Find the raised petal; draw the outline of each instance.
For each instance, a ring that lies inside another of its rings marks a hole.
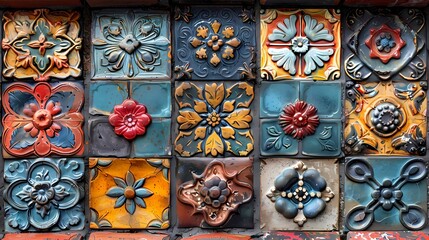
[[[333,53],[333,49],[320,49],[313,47],[305,54],[304,59],[306,64],[305,65],[304,73],[308,75],[318,67],[323,67],[324,63],[324,62],[329,61],[330,57]]]
[[[135,179],[133,173],[129,171],[127,171],[126,178],[126,182],[127,186],[133,186],[135,181]]]
[[[329,31],[328,30],[324,28],[324,24],[323,23],[319,23],[316,19],[311,18],[309,15],[305,15],[304,17],[305,23],[305,25],[304,34],[305,32],[307,39],[308,37],[311,41],[315,42],[320,40],[333,41],[333,35],[329,33]]]
[[[198,125],[202,120],[202,119],[199,114],[193,111],[179,111],[179,115],[177,118],[177,122],[180,124],[179,129],[182,130],[186,130],[191,129]]]
[[[275,179],[274,184],[275,188],[280,191],[286,191],[290,189],[293,185],[297,183],[299,176],[298,172],[295,169],[291,168],[287,168],[282,171],[281,175],[280,175]]]
[[[206,84],[205,85],[204,92],[206,101],[210,104],[211,107],[215,109],[218,106],[223,102],[225,95],[225,89],[223,84],[218,85],[215,83],[210,84],[212,85]]]
[[[223,154],[224,152],[224,145],[222,140],[219,136],[214,130],[209,137],[207,139],[205,143],[205,155],[209,155],[209,154],[215,157],[219,154]]]
[[[316,169],[307,169],[303,174],[303,181],[307,183],[316,191],[320,191],[320,192],[326,189],[327,184],[326,181],[320,174]]]
[[[296,57],[295,55],[290,49],[286,48],[269,48],[268,51],[268,55],[269,53],[272,57],[272,61],[276,62],[276,63],[278,67],[282,67],[285,71],[287,71],[292,75],[296,74],[296,67],[295,69]]]
[[[250,128],[250,122],[252,121],[252,117],[250,114],[250,109],[240,109],[238,110],[237,110],[228,115],[225,119],[232,127],[239,129],[245,129]]]
[[[114,208],[117,208],[122,207],[127,199],[126,198],[124,195],[120,195],[122,196],[119,196],[115,202]]]
[[[325,201],[319,198],[312,198],[304,207],[303,212],[305,217],[310,218],[314,218],[316,217],[325,209],[326,205]]]
[[[115,198],[119,197],[124,195],[124,188],[118,187],[111,187],[106,193],[107,196]]]
[[[284,24],[280,22],[276,25],[278,29],[274,29],[272,34],[268,35],[268,39],[271,41],[281,40],[279,41],[287,42],[291,40],[295,36],[297,32],[296,28],[296,24],[297,16],[293,15],[289,17],[291,18],[287,18],[284,20]]]
[[[295,217],[298,213],[298,209],[297,205],[288,199],[287,198],[279,197],[275,202],[275,207],[276,211],[280,213],[285,217],[289,219],[291,219]]]
[[[149,197],[153,195],[153,192],[147,189],[144,188],[140,188],[135,190],[136,196],[143,198]]]
[[[139,197],[135,197],[134,200],[135,204],[140,207],[142,208],[146,208],[146,204],[144,200],[143,199]]]
[[[127,211],[129,214],[133,215],[136,209],[136,208],[134,200],[128,199],[127,198],[125,207]]]

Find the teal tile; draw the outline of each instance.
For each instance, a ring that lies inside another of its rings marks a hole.
[[[96,115],[99,114],[108,116],[113,112],[114,106],[120,104],[128,97],[127,84],[124,82],[97,82],[90,84],[90,94],[89,106],[90,104],[89,110],[90,114]]]
[[[171,119],[152,119],[152,122],[149,126],[145,135],[137,137],[132,143],[133,147],[134,157],[149,157],[166,156],[171,155],[170,133]]]
[[[260,117],[263,118],[274,117],[278,117],[284,106],[288,104],[296,101],[300,97],[298,96],[299,90],[299,82],[281,82],[271,83],[263,82],[261,86],[260,99]]]
[[[137,83],[132,81],[131,86],[131,95],[133,99],[142,104],[146,106],[149,114],[153,117],[171,117],[171,84],[168,82],[141,82]]]
[[[316,107],[317,109],[317,113],[320,118],[340,118],[342,113],[341,84],[339,83],[312,82],[311,82],[300,82],[300,99]]]
[[[290,156],[298,154],[298,141],[290,136],[285,134],[281,127],[280,127],[277,119],[265,119],[261,121],[260,129],[261,133],[260,146],[261,155],[264,156],[283,155]]]
[[[328,157],[335,156],[339,156],[341,153],[341,128],[342,126],[340,120],[329,121],[331,120],[321,120],[319,125],[316,130],[315,134],[305,137],[302,141],[302,154],[308,156]]]

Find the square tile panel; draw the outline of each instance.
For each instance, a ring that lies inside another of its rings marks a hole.
[[[54,84],[43,83],[29,84],[23,83],[3,84],[2,93],[2,102],[4,114],[2,121],[4,127],[2,140],[3,150],[3,157],[13,157],[42,156],[56,155],[67,156],[82,155],[84,148],[84,134],[82,128],[84,118],[81,112],[84,102],[84,91],[81,84],[74,82],[61,82]]]
[[[4,37],[2,41],[2,48],[4,51],[3,66],[3,76],[7,78],[25,79],[31,78],[37,81],[46,81],[52,78],[57,78],[62,79],[72,77],[79,77],[81,74],[81,61],[80,50],[82,47],[82,39],[80,36],[80,13],[77,11],[51,11],[47,9],[36,9],[34,10],[25,10],[10,12],[4,12],[3,17]]]
[[[346,83],[346,91],[345,114],[346,118],[344,135],[345,141],[345,152],[350,155],[359,154],[409,155],[425,155],[426,151],[426,133],[427,125],[426,112],[427,106],[426,101],[427,82],[420,82],[406,83],[389,81],[385,82],[359,84],[350,81]]]
[[[105,156],[128,157],[133,156],[142,157],[166,156],[171,155],[170,124],[171,126],[171,84],[168,82],[131,82],[100,81],[91,83],[90,88],[90,101],[89,113],[95,116],[90,118],[90,153],[94,156]],[[129,106],[133,106],[133,110],[127,110]],[[141,116],[144,111],[145,117]],[[134,119],[136,123],[132,125]]]
[[[340,78],[340,56],[341,44],[340,21],[340,11],[336,9],[298,9],[294,10],[278,9],[265,9],[261,11],[261,77],[266,80],[296,79],[317,80],[334,80]]]
[[[375,6],[386,7],[424,7],[428,5],[428,2],[425,0],[415,0],[411,1],[407,0],[398,0],[394,1],[386,0],[377,0],[369,2],[366,0],[344,0],[344,5],[353,7],[360,6],[366,6],[371,7]]]
[[[419,230],[425,228],[427,221],[427,165],[423,159],[416,158],[380,157],[358,157],[346,159],[345,170],[345,184],[344,189],[345,207],[344,212],[346,229],[355,231],[372,230]]]
[[[260,101],[260,107],[261,155],[266,156],[273,156],[277,155],[286,156],[293,156],[299,154],[315,157],[320,157],[339,156],[341,153],[341,115],[342,111],[341,84],[334,82],[316,82],[294,81],[292,82],[263,82],[261,86]]]
[[[332,240],[336,240],[340,239],[340,236],[338,232],[288,232],[273,231],[269,232],[263,234],[265,235],[257,239],[266,240],[280,240],[289,239],[293,240],[297,239],[315,239]]]
[[[180,7],[176,9],[174,29],[176,35],[175,40],[175,46],[176,50],[175,59],[175,79],[214,80],[237,80],[241,78],[254,79],[256,71],[255,66],[256,60],[255,35],[256,35],[254,10],[241,7],[197,6],[193,7]]]
[[[83,159],[75,158],[63,158],[59,159],[45,158],[32,159],[34,160],[21,159],[16,161],[6,160],[4,164],[4,173],[5,187],[4,192],[5,208],[5,215],[4,222],[6,232],[33,231],[52,231],[83,230],[85,225],[84,204],[83,200],[85,195],[82,179],[83,181],[85,170]]]
[[[144,240],[148,239],[153,240],[163,240],[165,239],[169,236],[165,234],[141,233],[121,233],[102,231],[104,232],[92,232],[89,237],[88,239],[91,240],[120,240],[118,239],[125,240]]]
[[[339,187],[339,172],[338,165],[335,160],[320,160],[316,159],[306,160],[276,159],[266,159],[261,164],[261,211],[260,209],[262,230],[317,231],[330,231],[338,229],[338,221],[340,196]]]
[[[247,156],[253,151],[254,145],[254,140],[251,129],[252,115],[253,114],[251,104],[254,98],[254,89],[252,84],[245,82],[228,83],[182,82],[176,82],[175,98],[178,108],[177,125],[178,132],[175,142],[175,150],[181,157],[202,156],[223,156],[227,155],[242,156]]]
[[[347,233],[347,239],[350,240],[374,239],[385,239],[406,240],[417,239],[421,240],[425,240],[429,239],[429,235],[426,233],[419,231],[396,231],[398,232],[388,231],[375,232],[369,231],[363,231],[359,232],[351,232]]]
[[[389,79],[398,80],[426,80],[427,55],[426,46],[426,29],[424,13],[418,9],[399,8],[395,9],[391,9],[383,8],[379,9],[375,8],[361,9],[357,8],[352,8],[343,14],[344,20],[343,30],[344,47],[345,51],[344,56],[344,69],[348,79],[359,81],[364,80],[370,80],[381,81]]]
[[[178,227],[226,228],[253,228],[254,197],[253,194],[253,163],[252,159],[246,158],[204,159],[185,159],[179,158],[176,175],[177,209]]]
[[[83,239],[83,238],[82,234],[78,233],[18,233],[16,234],[7,234],[1,239],[6,240],[26,240],[30,239],[35,240],[53,240],[51,239],[60,240],[79,240]]]
[[[92,24],[93,36],[92,34],[93,52],[92,79],[162,79],[169,80],[170,76],[171,63],[170,44],[170,24],[168,12],[158,12],[154,11],[148,12],[130,9],[120,10],[113,9],[109,10],[98,10],[93,12]]]
[[[89,195],[91,212],[90,227],[93,229],[105,228],[116,229],[165,229],[169,227],[170,179],[169,174],[170,163],[168,159],[139,159],[105,158],[89,158],[90,176],[90,188]]]
[[[244,235],[234,234],[222,233],[218,232],[220,233],[201,234],[195,235],[196,236],[181,238],[184,240],[211,240],[215,239],[230,240],[250,240],[251,238],[250,236]]]

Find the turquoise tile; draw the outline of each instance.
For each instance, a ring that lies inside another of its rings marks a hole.
[[[146,157],[167,156],[171,155],[170,133],[171,119],[152,119],[152,122],[149,126],[145,135],[137,137],[132,143],[133,147],[134,157]]]
[[[90,91],[89,110],[90,114],[96,115],[99,114],[108,116],[113,112],[114,106],[120,104],[128,97],[127,84],[124,82],[97,82],[90,84]]]
[[[300,97],[298,96],[299,90],[299,82],[279,82],[273,83],[263,82],[261,86],[260,99],[260,117],[263,118],[274,117],[278,117],[284,106],[290,103],[294,103]]]
[[[339,156],[341,153],[341,128],[342,126],[340,120],[329,121],[331,120],[321,120],[319,125],[316,130],[315,134],[305,137],[302,141],[302,154],[307,156],[330,157]]]
[[[147,108],[149,114],[153,117],[171,117],[171,84],[168,82],[141,82],[137,83],[132,81],[131,86],[131,94],[132,98],[141,104],[144,104]]]
[[[261,155],[265,156],[282,155],[290,156],[298,154],[298,141],[290,136],[285,134],[279,124],[277,119],[265,119],[261,121],[260,129],[261,133],[260,146]]]
[[[340,83],[311,82],[310,82],[300,82],[300,99],[316,107],[318,111],[317,112],[320,118],[340,118],[342,110],[341,87]]]

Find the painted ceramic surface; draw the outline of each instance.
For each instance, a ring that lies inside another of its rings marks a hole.
[[[364,231],[360,232],[349,232],[347,235],[347,239],[352,240],[371,240],[375,239],[377,240],[388,239],[407,240],[411,239],[420,240],[425,240],[429,239],[429,235],[423,232],[415,231],[406,231],[394,232],[390,231],[382,232],[375,232]]]
[[[6,234],[3,239],[4,240],[26,240],[30,239],[37,240],[53,240],[51,239],[60,240],[79,240],[83,239],[83,236],[79,233],[70,233],[66,234],[54,233],[21,233],[19,234]]]
[[[311,239],[326,240],[335,240],[340,239],[340,236],[338,232],[286,232],[272,231],[267,233],[266,233],[261,237],[258,239],[267,240],[281,240],[285,239],[292,240]]]
[[[262,230],[325,231],[329,231],[338,229],[338,205],[340,200],[339,187],[339,174],[338,165],[335,160],[321,160],[315,159],[309,160],[267,159],[261,165],[261,222]]]
[[[395,1],[385,0],[377,0],[369,2],[365,0],[345,0],[343,5],[352,6],[370,6],[391,7],[423,7],[428,5],[428,1],[424,0],[399,0]]]
[[[80,84],[68,82],[61,82],[57,84],[39,83],[32,85],[24,83],[16,83],[3,85],[2,101],[4,113],[2,121],[4,127],[2,140],[4,157],[48,156],[52,154],[65,156],[80,155],[83,153],[84,145],[82,125],[84,118],[81,112],[84,101],[84,91]]]
[[[261,86],[260,108],[261,144],[260,142],[261,155],[266,156],[280,155],[289,156],[300,154],[308,156],[337,156],[341,154],[341,113],[342,109],[341,98],[341,85],[338,83],[311,82],[298,81],[294,82],[263,82]]]
[[[385,158],[375,157],[371,158],[357,157],[355,158],[350,158],[346,160],[345,171],[346,176],[344,193],[345,199],[345,224],[347,229],[356,231],[363,230],[418,230],[425,227],[427,220],[427,168],[426,164],[422,159],[414,158]]]
[[[227,158],[213,160],[207,159],[203,160],[185,159],[179,159],[176,177],[177,201],[178,227],[223,228],[239,227],[242,228],[253,228],[253,179],[252,160],[247,158]]]
[[[261,77],[266,80],[296,79],[319,80],[332,80],[340,78],[340,52],[341,46],[340,17],[339,10],[331,9],[307,9],[289,10],[267,9],[262,11],[261,20]]]
[[[411,81],[420,79],[425,80],[427,63],[425,47],[426,35],[424,14],[419,9],[400,9],[396,10],[390,9],[361,9],[355,8],[344,14],[344,36],[345,44],[344,67],[348,78],[358,81],[365,80],[375,80],[402,79]]]
[[[84,163],[82,159],[70,158],[53,159],[49,158],[40,158],[32,160],[22,159],[18,161],[5,160],[4,169],[5,188],[4,192],[5,208],[5,228],[7,232],[28,231],[53,231],[76,230],[82,230],[85,224],[84,207],[82,201],[84,197],[84,191],[82,182],[84,174]]]
[[[108,232],[105,231],[101,232],[94,232],[89,236],[89,240],[119,240],[117,239],[126,240],[144,240],[148,239],[153,240],[160,240],[167,239],[167,235],[162,234],[158,234],[138,233],[124,233]]]
[[[398,82],[384,82],[361,84],[354,83],[350,81],[346,83],[346,100],[345,107],[346,121],[344,133],[345,143],[344,151],[348,154],[361,154],[359,153],[372,154],[405,155],[425,155],[426,151],[426,98],[427,82],[402,83]]]
[[[262,5],[267,6],[277,6],[281,7],[282,5],[284,6],[285,4],[297,6],[299,5],[302,6],[316,6],[314,5],[323,6],[334,6],[339,4],[341,2],[338,0],[323,0],[317,3],[313,1],[309,0],[261,0],[258,2]]]
[[[102,10],[93,12],[93,34],[92,38],[93,48],[93,68],[92,79],[169,79],[171,64],[170,45],[169,14],[161,12],[148,14],[150,13],[137,10],[128,9],[119,13],[115,10]]]
[[[25,11],[5,12],[3,15],[4,37],[2,41],[2,48],[4,52],[3,65],[4,63],[3,76],[7,78],[32,78],[37,81],[46,81],[53,77],[62,79],[70,77],[78,77],[81,73],[80,64],[81,58],[79,52],[82,46],[82,39],[79,37],[80,33],[80,13],[76,11],[50,11],[46,9],[37,9],[33,11]]]
[[[236,234],[218,233],[212,233],[210,234],[202,234],[191,237],[181,238],[184,240],[211,240],[215,239],[230,240],[249,240],[252,238],[249,236]]]
[[[90,195],[89,193],[91,211],[90,228],[95,229],[103,228],[120,229],[141,229],[145,228],[162,229],[168,228],[170,223],[168,217],[170,197],[170,184],[169,175],[170,163],[168,159],[132,159],[110,158],[89,158],[90,176]]]
[[[134,156],[139,157],[162,156],[171,155],[170,133],[171,117],[171,85],[167,82],[134,82],[130,83],[110,81],[108,82],[100,81],[90,85],[90,104],[89,111],[92,116],[90,120],[90,151],[93,156],[110,156],[125,157]],[[129,120],[128,114],[129,110],[121,108],[126,102],[131,100],[137,102],[131,114],[131,123]],[[150,116],[150,121],[148,125],[147,116],[143,117],[141,110],[137,111],[137,105],[145,106],[146,112],[144,115]],[[108,119],[112,118],[115,114],[117,119],[114,126]],[[134,122],[139,126],[138,128],[133,125],[127,126]],[[131,136],[135,138],[126,138]]]
[[[215,157],[229,155],[242,156],[246,156],[250,154],[254,147],[254,141],[251,129],[252,116],[251,109],[251,104],[254,98],[254,89],[252,84],[246,82],[230,83],[207,83],[184,82],[176,84],[175,96],[178,107],[178,113],[177,120],[178,134],[175,141],[175,151],[180,155],[184,157],[188,157],[196,155],[211,156]]]
[[[241,78],[248,79],[255,79],[255,56],[256,52],[255,45],[255,23],[254,10],[240,7],[182,7],[175,10],[175,24],[174,29],[176,34],[175,41],[176,50],[175,59],[175,79],[217,80],[224,79],[233,80],[237,80]]]

